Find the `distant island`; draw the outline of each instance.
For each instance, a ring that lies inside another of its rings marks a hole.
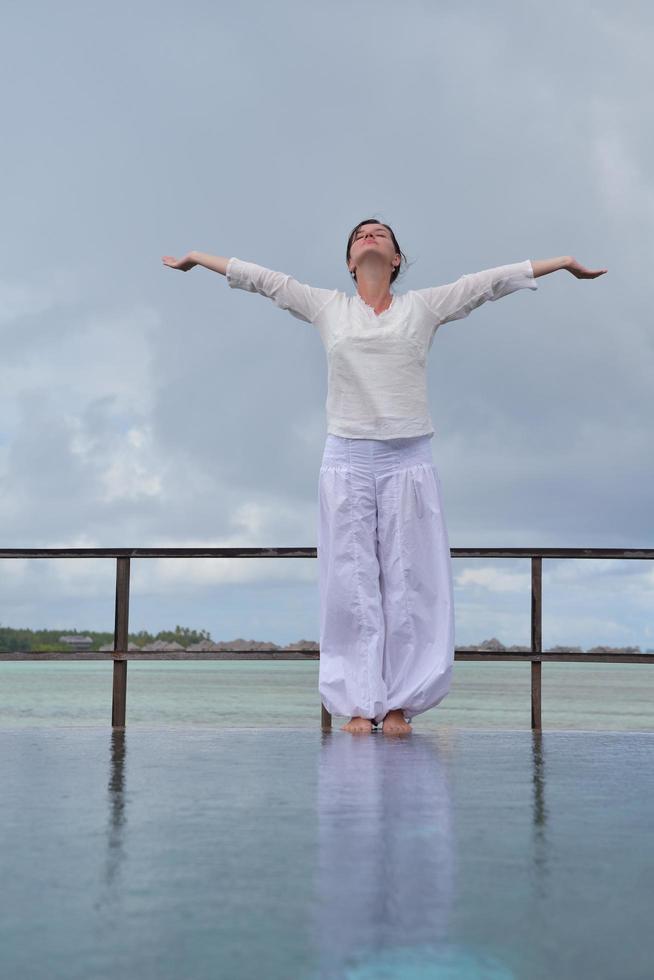
[[[319,650],[319,642],[304,639],[285,645],[279,645],[273,642],[242,639],[213,641],[209,631],[191,629],[177,625],[173,631],[160,631],[155,634],[144,631],[129,634],[128,650],[148,652],[183,651],[195,652],[224,651],[268,651]],[[75,650],[81,653],[89,651],[113,652],[113,632],[69,630],[43,630],[17,629],[0,625],[0,653],[54,653]],[[613,647],[607,646],[595,646],[584,650],[580,646],[556,646],[542,648],[544,652],[570,651],[574,652],[624,654],[654,653],[654,647],[643,650],[638,646]],[[504,652],[528,652],[530,648],[525,645],[514,645],[506,646],[495,637],[464,648],[474,650]]]

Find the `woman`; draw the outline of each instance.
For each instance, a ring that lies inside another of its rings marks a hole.
[[[427,405],[426,359],[439,325],[466,316],[476,307],[522,288],[537,289],[537,277],[565,268],[578,278],[594,278],[609,270],[586,270],[571,256],[515,263],[464,275],[449,284],[395,294],[390,289],[406,259],[390,226],[367,218],[352,229],[346,248],[346,263],[356,286],[355,295],[300,283],[292,277],[249,262],[191,251],[180,261],[164,255],[163,264],[186,272],[197,264],[225,275],[230,287],[261,293],[290,314],[317,327],[326,350],[328,363],[327,435],[319,477],[318,551],[320,600],[320,644],[319,689],[324,706],[333,714],[351,716],[342,729],[354,733],[368,733],[381,722],[384,734],[410,733],[412,717],[439,704],[449,691],[454,657],[454,615],[450,549],[443,510],[440,480],[432,456],[433,426]]]

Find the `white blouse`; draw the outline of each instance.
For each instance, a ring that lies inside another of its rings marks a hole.
[[[299,319],[312,324],[318,329],[326,351],[328,364],[327,431],[338,436],[380,440],[435,434],[428,407],[426,363],[436,330],[442,323],[466,317],[472,310],[489,300],[494,301],[521,288],[538,289],[530,259],[465,275],[452,283],[395,294],[388,309],[378,314],[356,293],[354,297],[335,289],[318,288],[301,283],[289,275],[232,257],[225,268],[229,287],[260,293]]]

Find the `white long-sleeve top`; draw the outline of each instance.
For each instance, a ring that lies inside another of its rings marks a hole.
[[[230,287],[259,293],[271,299],[277,306],[318,329],[326,351],[328,364],[327,431],[338,436],[379,440],[435,434],[428,407],[426,363],[436,330],[443,323],[464,317],[486,301],[494,301],[521,288],[538,289],[531,262],[526,260],[465,275],[448,284],[395,294],[388,309],[378,315],[357,293],[353,296],[335,289],[320,288],[301,283],[289,275],[231,256],[226,267],[226,277]]]

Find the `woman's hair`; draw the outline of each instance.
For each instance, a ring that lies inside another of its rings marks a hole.
[[[394,233],[391,227],[375,218],[369,218],[361,221],[354,227],[349,236],[347,244],[346,255],[346,263],[349,263],[352,244],[357,231],[361,226],[372,223],[383,225],[390,233],[396,253],[400,254],[401,260],[399,266],[395,267],[390,279],[391,284],[394,282],[400,273],[402,262],[407,265],[407,258],[401,250]],[[349,273],[356,283],[356,270]]]

